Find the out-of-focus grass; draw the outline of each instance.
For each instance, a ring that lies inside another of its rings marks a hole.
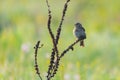
[[[67,53],[60,63],[59,71],[53,80],[120,80],[120,63],[119,65],[120,59],[119,49],[120,41],[120,31],[119,33],[120,26],[119,21],[120,23],[120,10],[119,12],[120,7],[119,5],[120,1],[118,0],[113,0],[107,1],[103,0],[99,1],[93,0],[92,1],[88,0],[77,0],[75,1],[71,0],[68,9],[65,19],[62,32],[61,34],[61,38],[59,42],[59,48],[61,53],[68,45],[70,45],[75,39],[75,38],[72,33],[73,27],[74,27],[74,23],[78,21],[82,23],[86,30],[87,35],[87,39],[85,41],[85,47],[83,48],[79,47],[79,44],[76,45],[74,51],[71,51]],[[46,5],[45,0],[29,0],[31,1],[25,0],[1,0],[0,3],[0,80],[39,80],[39,79],[35,73],[34,66],[34,50],[33,48],[37,40],[41,40],[41,43],[45,44],[44,45],[44,47],[39,50],[38,60],[40,68],[41,74],[43,76],[45,76],[49,63],[49,58],[52,46],[51,40],[47,30],[47,9]],[[52,28],[54,32],[55,34],[56,32],[55,31],[59,23],[60,17],[61,19],[61,14],[65,0],[55,0],[53,1],[49,1],[51,5],[53,17],[52,21]]]

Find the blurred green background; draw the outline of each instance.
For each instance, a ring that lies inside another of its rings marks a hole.
[[[85,47],[83,48],[78,46],[80,45],[78,44],[74,46],[74,51],[69,51],[62,59],[60,63],[60,66],[57,74],[54,78],[53,80],[120,80],[120,0],[71,0],[67,11],[65,19],[62,26],[63,26],[59,43],[59,49],[61,53],[65,48],[76,40],[77,39],[73,36],[72,31],[76,22],[79,22],[85,27],[87,35],[87,39],[85,41]],[[34,65],[34,50],[33,48],[38,40],[39,40],[45,45],[39,51],[38,60],[41,74],[44,78],[42,79],[45,80],[45,77],[49,63],[51,49],[52,47],[52,42],[47,29],[47,22],[48,16],[47,7],[45,1],[46,0],[0,0],[0,80],[39,80],[38,76],[35,74]],[[51,26],[55,34],[60,20],[63,7],[64,4],[66,0],[49,0],[50,6],[51,4],[52,16],[52,22]]]

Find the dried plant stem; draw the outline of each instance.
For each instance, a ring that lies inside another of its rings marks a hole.
[[[58,44],[59,39],[61,31],[63,20],[64,22],[64,18],[67,10],[68,4],[69,1],[70,3],[70,0],[67,0],[64,6],[62,16],[59,26],[57,30],[56,40],[56,44]]]
[[[59,58],[61,59],[70,49],[73,49],[73,46],[79,42],[81,40],[78,39],[73,43],[66,49],[62,52]]]
[[[57,46],[55,40],[54,35],[51,29],[51,21],[52,17],[51,13],[50,6],[48,2],[48,0],[46,0],[47,5],[48,9],[48,23],[47,24],[49,33],[52,39],[53,45],[55,50],[58,56],[58,51]]]
[[[50,77],[54,77],[54,76],[58,70],[60,59],[61,58],[57,58],[57,59],[54,64],[52,72]]]
[[[53,69],[52,68],[51,73],[50,76],[51,74],[50,78],[53,77],[54,77],[54,76],[58,70],[59,66],[59,63],[62,57],[71,49],[73,50],[73,46],[79,42],[80,40],[79,39],[77,40],[73,43],[66,49],[63,51],[59,57],[60,58],[56,58],[58,59],[54,62]]]
[[[34,48],[35,50],[35,67],[34,65],[36,72],[37,75],[38,73],[39,78],[42,80],[42,77],[41,77],[38,65],[37,60],[37,56],[38,48],[41,48],[43,45],[42,43],[41,47],[39,47],[40,42],[39,40]]]
[[[52,50],[51,56],[50,63],[48,70],[47,74],[48,73],[47,75],[47,79],[49,79],[52,71],[54,62],[55,56],[54,57],[55,53],[54,49],[52,49]]]
[[[47,80],[50,80],[51,77],[50,76],[53,69],[53,66],[55,57],[55,53],[56,53],[56,57],[59,57],[57,46],[55,40],[54,35],[51,29],[51,18],[52,18],[49,2],[48,4],[48,0],[46,0],[47,5],[48,9],[48,23],[47,24],[49,33],[51,37],[54,49],[53,47],[51,54],[50,64],[48,70],[47,74],[48,72],[47,76]]]

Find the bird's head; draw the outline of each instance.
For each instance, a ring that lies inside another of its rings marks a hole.
[[[77,22],[75,25],[75,27],[78,27],[83,26],[81,24]]]

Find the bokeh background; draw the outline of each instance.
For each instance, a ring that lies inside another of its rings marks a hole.
[[[61,35],[59,43],[59,49],[61,53],[65,48],[76,40],[72,33],[72,31],[76,22],[80,22],[85,27],[87,35],[87,39],[85,41],[85,47],[83,48],[78,44],[74,46],[74,51],[69,51],[61,60],[59,69],[57,74],[53,80],[120,80],[120,0],[71,0],[66,15],[64,22],[63,22]],[[34,65],[34,50],[33,48],[39,39],[44,45],[40,50],[39,48],[38,60],[41,74],[45,80],[45,76],[48,68],[51,50],[52,46],[52,42],[47,29],[47,24],[48,14],[46,5],[45,0],[0,0],[0,80],[39,80],[38,76],[35,74]],[[51,6],[52,14],[52,27],[54,34],[56,34],[56,30],[59,24],[61,17],[63,6],[66,0],[48,0]]]

